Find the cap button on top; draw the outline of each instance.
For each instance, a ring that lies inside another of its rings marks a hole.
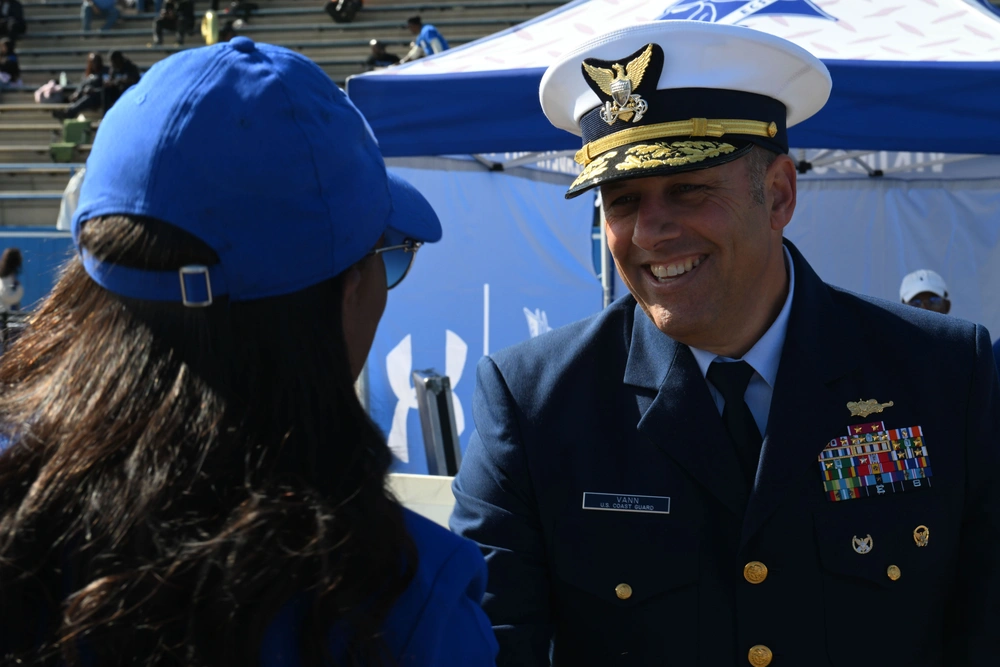
[[[232,39],[229,43],[233,49],[243,53],[252,53],[255,49],[255,43],[250,39],[244,36],[239,36]]]

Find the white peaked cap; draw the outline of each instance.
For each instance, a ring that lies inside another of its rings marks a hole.
[[[615,30],[589,40],[561,58],[547,69],[540,84],[540,102],[546,116],[553,125],[577,135],[581,134],[579,123],[581,116],[603,104],[584,78],[580,65],[584,59],[618,60],[650,43],[657,43],[664,51],[664,64],[656,89],[705,88],[742,91],[771,97],[783,103],[787,109],[786,128],[810,118],[824,106],[830,96],[832,81],[827,67],[808,51],[787,40],[746,27],[682,20],[664,20],[637,24]]]

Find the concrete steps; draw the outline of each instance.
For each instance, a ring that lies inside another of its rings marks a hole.
[[[58,210],[60,197],[74,169],[84,162],[91,146],[81,146],[74,156],[72,165],[52,164],[48,145],[61,136],[61,126],[50,113],[66,105],[36,105],[32,93],[37,87],[65,72],[71,87],[81,79],[88,52],[96,51],[107,57],[108,51],[121,50],[143,70],[177,51],[202,45],[200,33],[188,37],[186,46],[175,46],[173,34],[166,33],[164,46],[152,46],[152,12],[125,11],[115,27],[103,34],[95,29],[87,34],[81,33],[80,0],[24,0],[28,31],[17,45],[25,84],[21,90],[0,90],[0,226],[38,225],[53,226]],[[367,0],[353,23],[335,24],[322,9],[322,0],[256,0],[261,8],[239,32],[257,41],[279,44],[300,52],[317,62],[338,85],[343,85],[347,77],[363,71],[372,37],[387,43],[388,51],[404,56],[413,37],[405,28],[406,18],[419,13],[425,22],[435,24],[454,47],[514,26],[564,4],[553,0],[446,0],[442,2],[401,2],[397,0]],[[208,2],[196,0],[196,31]],[[223,9],[229,3],[219,0]]]

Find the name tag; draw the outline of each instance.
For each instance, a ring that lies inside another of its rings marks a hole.
[[[656,496],[642,496],[626,494],[615,494],[584,492],[582,508],[591,510],[615,511],[670,514],[670,497]]]

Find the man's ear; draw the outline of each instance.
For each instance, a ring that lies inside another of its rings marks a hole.
[[[769,209],[770,224],[774,231],[781,231],[791,220],[797,203],[797,173],[794,162],[788,155],[782,154],[777,157],[769,167],[765,179]]]
[[[944,306],[943,313],[947,315],[950,311],[951,303],[950,299],[944,298],[943,302]]]

